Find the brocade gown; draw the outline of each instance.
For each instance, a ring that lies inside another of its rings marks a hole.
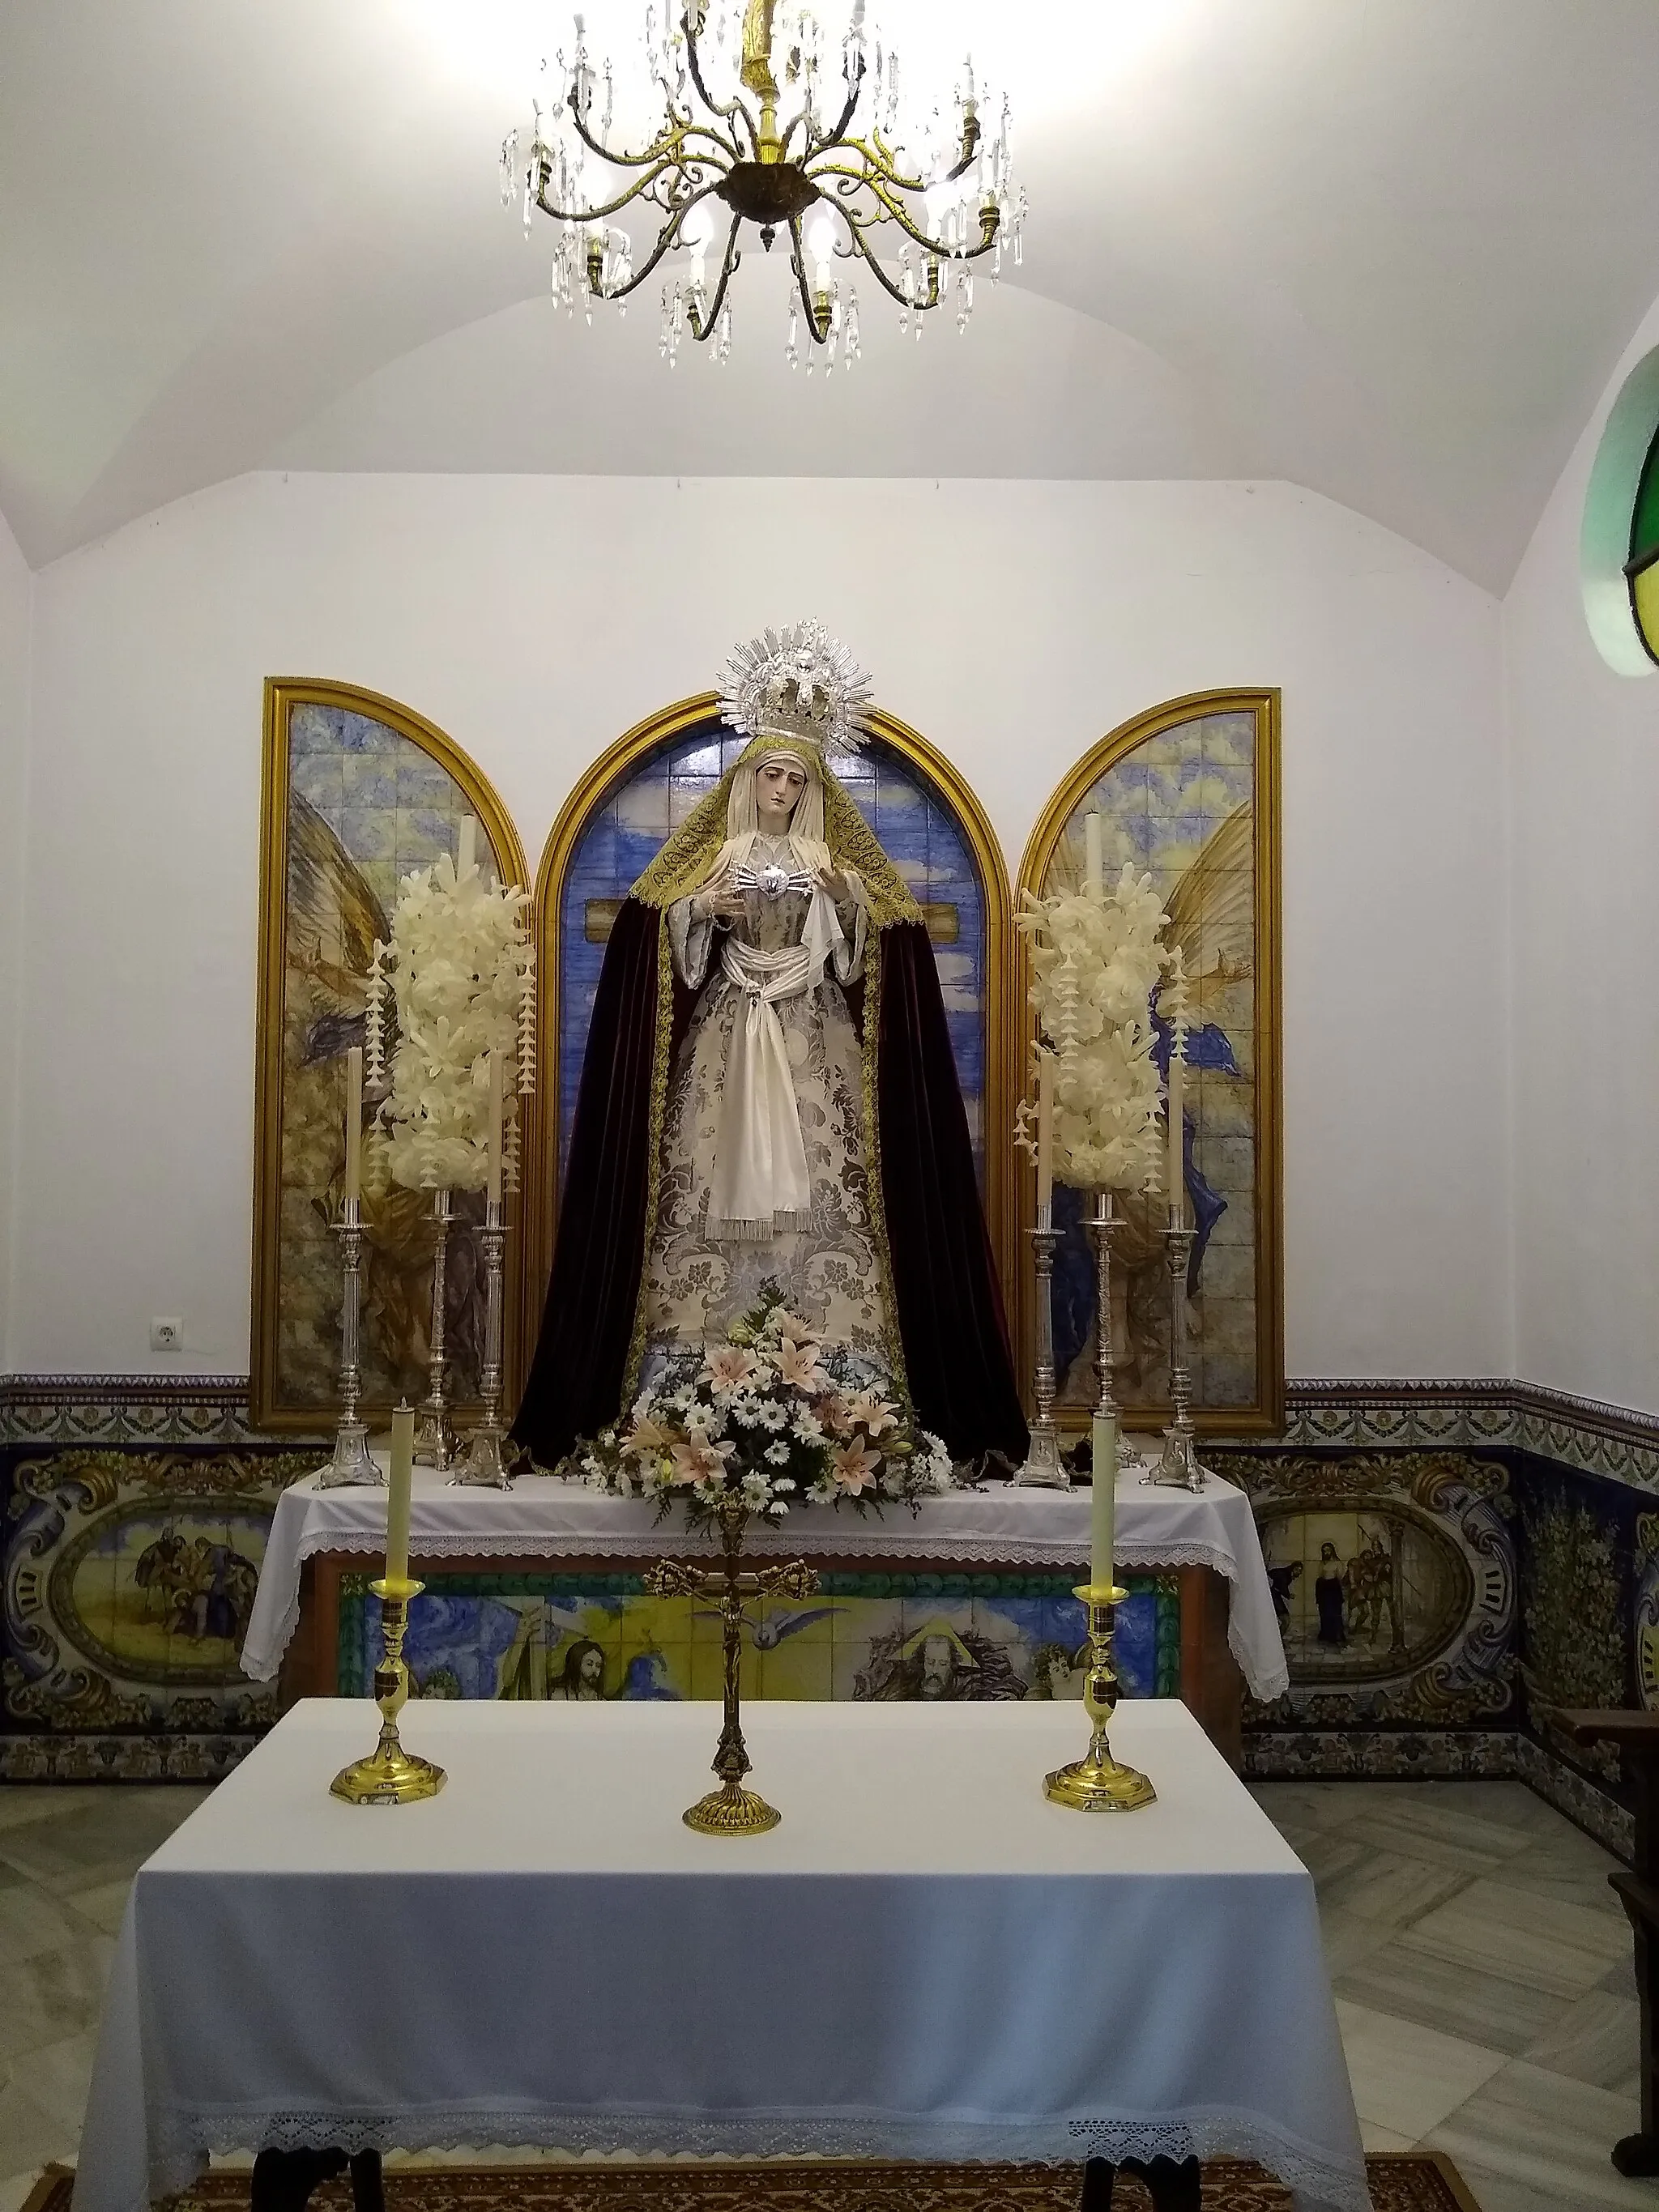
[[[729,932],[739,945],[771,957],[802,944],[813,901],[794,867],[787,842],[760,838],[748,862],[756,875],[773,868],[790,881],[780,896],[745,884],[742,918],[698,917],[690,897],[667,909],[671,952],[680,981],[700,993],[672,1073],[665,1113],[660,1198],[647,1260],[644,1377],[648,1382],[670,1350],[719,1340],[770,1281],[779,1285],[790,1308],[885,1375],[890,1369],[886,1305],[871,1209],[863,1126],[862,1053],[843,988],[862,978],[867,919],[862,884],[848,872],[848,895],[833,902],[842,940],[830,950],[817,985],[771,1002],[783,1035],[810,1182],[810,1209],[740,1227],[720,1218],[715,1204],[717,1147],[736,1024],[748,1018],[750,994],[726,974],[721,942]]]

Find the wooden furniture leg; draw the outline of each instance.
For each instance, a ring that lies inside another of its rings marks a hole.
[[[1080,2212],[1112,2212],[1115,2182],[1119,2172],[1142,2179],[1152,2198],[1154,2212],[1200,2212],[1201,2165],[1196,2157],[1181,2160],[1161,2155],[1146,2161],[1131,2158],[1115,2163],[1099,2158],[1088,2160],[1085,2165]]]
[[[1635,1863],[1632,1870],[1618,1869],[1608,1877],[1632,1924],[1640,2016],[1641,2129],[1614,2144],[1610,2158],[1618,2172],[1632,2178],[1659,2176],[1659,2051],[1656,2051],[1656,2031],[1659,2020],[1659,1711],[1577,1710],[1555,1716],[1571,1738],[1586,1744],[1606,1741],[1620,1747],[1626,1776],[1634,1795]]]

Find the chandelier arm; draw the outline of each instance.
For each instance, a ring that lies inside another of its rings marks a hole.
[[[883,289],[902,307],[925,312],[925,303],[908,299],[902,290],[889,278],[863,234],[861,227],[848,216],[848,228],[854,246]]]
[[[788,225],[792,240],[792,264],[805,318],[808,334],[814,343],[822,344],[827,343],[827,332],[821,337],[818,331],[817,312],[805,279],[802,239],[799,216],[791,216]]]
[[[688,319],[694,337],[699,343],[705,342],[714,332],[732,276],[740,264],[741,255],[736,249],[742,218],[734,214],[730,226],[726,247],[717,286],[702,327],[698,326],[694,310],[689,313]]]
[[[713,101],[702,75],[696,35],[691,29],[689,15],[682,17],[682,29],[685,37],[689,73],[705,108],[712,114],[731,118],[740,118],[748,134],[752,152],[758,156],[758,137],[756,125],[739,95],[736,94],[726,104]],[[740,152],[735,158],[742,159]]]
[[[926,189],[927,180],[918,173],[913,176],[902,173],[897,165],[900,146],[889,147],[878,126],[872,128],[868,140],[850,137],[844,141],[844,144],[859,151],[869,163],[901,189],[919,191]]]
[[[680,165],[665,160],[651,176],[634,179],[617,198],[608,203],[582,210],[564,210],[555,207],[538,191],[535,204],[553,220],[586,225],[602,220],[649,194],[652,185],[664,174]]]
[[[857,73],[842,110],[827,137],[812,136],[802,158],[810,160],[818,152],[830,149],[842,143],[851,123],[861,93],[866,67],[861,53],[859,58]]]
[[[849,179],[854,189],[868,189],[885,213],[862,217],[863,222],[892,220],[927,252],[943,262],[976,260],[994,246],[997,226],[976,246],[970,248],[956,246],[930,237],[913,222],[901,198],[880,177],[853,171],[837,164],[825,164],[808,174],[811,181],[823,175],[837,175]],[[846,205],[846,186],[838,189],[837,204],[851,226],[854,220],[853,211]]]

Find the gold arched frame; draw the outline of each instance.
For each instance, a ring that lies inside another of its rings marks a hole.
[[[566,874],[588,822],[644,757],[718,713],[720,695],[711,691],[680,701],[647,717],[616,740],[584,775],[564,804],[546,841],[537,875],[533,913],[544,1000],[539,1027],[537,1091],[526,1119],[524,1187],[525,1295],[521,1312],[520,1373],[528,1372],[551,1267],[557,1215],[556,1136],[560,1084],[558,1011],[552,1000],[560,973],[560,920]],[[876,708],[866,717],[869,732],[927,778],[957,817],[980,875],[985,917],[984,1201],[988,1226],[1005,1287],[1016,1281],[1012,1155],[1006,1139],[1017,1094],[1007,985],[1012,903],[1001,846],[975,794],[949,761],[923,736],[891,714]]]
[[[1099,778],[1147,739],[1194,720],[1229,714],[1249,714],[1255,724],[1254,855],[1256,963],[1254,1030],[1257,1149],[1255,1200],[1257,1401],[1252,1407],[1194,1409],[1200,1433],[1242,1437],[1280,1433],[1284,1414],[1280,974],[1280,693],[1275,689],[1206,690],[1169,700],[1117,726],[1080,758],[1048,799],[1030,835],[1018,869],[1018,892],[1038,894],[1075,811]],[[1029,949],[1022,935],[1013,950],[1014,1002],[1020,1009],[1018,1068],[1029,1066],[1036,1039]],[[1023,1377],[1033,1372],[1036,1327],[1035,1282],[1028,1263],[1014,1273],[1014,1310]],[[1024,1254],[1035,1218],[1035,1182],[1029,1170],[1016,1176],[1015,1234]],[[1138,1419],[1160,1428],[1169,1418],[1165,1409],[1137,1410]],[[1061,1418],[1080,1431],[1085,1419],[1080,1408],[1068,1408]]]
[[[527,879],[522,843],[502,802],[481,769],[442,730],[404,703],[356,685],[328,679],[269,678],[264,683],[255,1129],[250,1418],[254,1427],[279,1432],[314,1434],[331,1425],[329,1409],[286,1407],[277,1405],[284,988],[287,953],[290,721],[295,708],[311,705],[342,709],[381,724],[416,745],[449,775],[471,806],[492,851],[500,881],[521,886]],[[509,1264],[503,1328],[507,1402],[516,1401],[524,1268]],[[388,1410],[365,1403],[366,1415]]]

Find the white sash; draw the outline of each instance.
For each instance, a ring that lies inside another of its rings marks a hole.
[[[807,1226],[811,1206],[811,1182],[786,1036],[775,1009],[777,1001],[803,994],[822,980],[827,956],[844,938],[832,902],[821,890],[815,891],[802,944],[769,953],[727,936],[721,944],[721,973],[748,1001],[736,1010],[720,1106],[709,1204],[710,1231],[716,1237],[762,1238],[787,1229]]]

